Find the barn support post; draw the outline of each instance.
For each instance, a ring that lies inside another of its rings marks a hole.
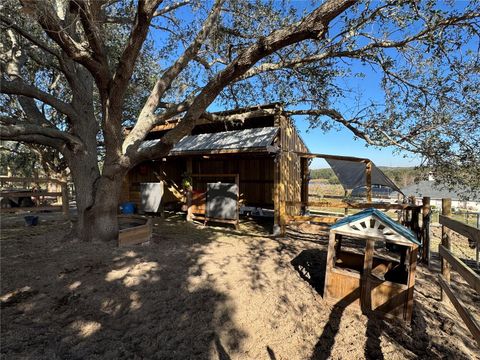
[[[441,243],[447,250],[451,250],[451,230],[442,224],[442,234]],[[448,262],[441,257],[441,264],[442,274],[447,284],[450,284],[450,266]],[[442,215],[447,216],[451,215],[451,198],[443,198],[442,201]],[[447,297],[444,296],[442,288],[441,289],[441,300],[444,301]]]
[[[280,160],[281,154],[277,154],[274,160],[274,185],[273,192],[274,214],[274,220],[273,235],[279,235],[280,231]]]
[[[370,276],[372,268],[375,239],[367,238],[364,258],[363,270],[361,282],[361,291],[360,289],[361,297],[361,308],[364,313],[369,313],[372,309],[372,290]]]
[[[407,299],[406,310],[404,314],[404,318],[406,322],[410,323],[412,318],[413,310],[413,306],[414,302],[413,299],[415,280],[415,275],[418,250],[418,247],[414,247],[408,250],[409,265],[408,272],[408,288]]]
[[[280,235],[285,237],[286,233],[287,210],[286,207],[286,192],[284,180],[282,174],[280,177],[282,181],[280,182],[279,187],[280,209]]]
[[[187,211],[187,216],[186,220],[191,222],[192,220],[193,222],[192,205],[192,188],[188,189],[186,193]],[[193,164],[192,159],[193,158],[189,157],[186,160],[186,170],[187,174],[191,175],[193,172]]]
[[[306,214],[307,208],[306,203],[308,203],[309,199],[309,193],[308,195],[309,189],[309,162],[308,158],[300,157],[301,165],[301,177],[302,181],[301,188],[301,199],[302,205],[301,210],[302,214]]]
[[[366,169],[365,167],[366,174],[366,191],[367,201],[368,203],[372,203],[372,176],[371,178],[372,172],[372,163],[373,162],[370,161],[366,162]]]
[[[335,263],[335,259],[337,255],[335,253],[335,246],[336,234],[334,231],[330,231],[329,236],[329,240],[327,253],[326,268],[324,287],[323,296],[324,299],[327,299],[330,295],[329,293],[328,280],[331,275],[331,272],[333,268]]]
[[[429,231],[430,213],[431,209],[430,202],[430,197],[423,197],[422,202],[422,232],[423,242],[422,261],[426,262],[429,267],[430,265],[430,236]]]

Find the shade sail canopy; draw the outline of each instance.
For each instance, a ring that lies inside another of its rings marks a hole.
[[[364,186],[366,186],[366,163],[362,162],[336,159],[325,159],[335,173],[345,190],[349,190]],[[392,189],[401,193],[402,193],[392,180],[387,177],[381,170],[372,163],[371,180],[372,185],[380,185],[387,186]]]
[[[171,150],[169,155],[179,155],[193,153],[206,153],[218,151],[232,150],[245,151],[268,151],[267,147],[271,146],[278,132],[278,127],[264,127],[262,128],[256,128],[203,134],[184,136]],[[160,140],[156,139],[142,142],[141,148],[153,146],[157,144]]]

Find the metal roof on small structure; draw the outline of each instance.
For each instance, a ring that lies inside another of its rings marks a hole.
[[[272,144],[278,131],[278,127],[266,127],[262,128],[255,128],[249,129],[228,131],[216,133],[211,133],[185,136],[170,150],[170,155],[174,155],[182,153],[198,152],[220,150],[249,150],[253,149],[266,150],[266,147]]]
[[[358,213],[341,219],[331,226],[331,229],[338,229],[347,225],[355,223],[359,223],[363,220],[369,219],[373,217],[377,219],[386,226],[392,230],[403,238],[414,244],[421,245],[421,242],[411,230],[392,220],[389,216],[382,212],[374,208],[368,208]],[[378,229],[378,225],[375,229],[370,229],[368,223],[364,225],[368,226],[366,229],[358,228],[353,227],[352,230],[358,230],[360,232],[364,230],[367,232],[370,230],[375,230],[378,232],[382,232],[382,235],[388,240],[389,235],[388,233],[388,229]]]

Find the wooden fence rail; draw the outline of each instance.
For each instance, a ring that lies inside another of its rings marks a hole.
[[[68,194],[67,183],[60,180],[48,178],[38,178],[12,177],[0,176],[0,188],[4,188],[5,184],[10,184],[14,183],[21,184],[22,187],[30,187],[27,185],[34,184],[54,184],[60,186],[61,191],[46,191],[42,190],[24,191],[16,191],[11,189],[1,190],[0,193],[0,197],[27,197],[34,198],[37,206],[31,207],[22,207],[0,208],[0,213],[13,213],[21,211],[62,211],[65,215],[69,214]],[[44,200],[46,198],[54,198],[61,199],[61,205],[40,205],[40,199]]]
[[[439,219],[442,226],[442,242],[439,246],[439,253],[442,265],[442,272],[438,277],[441,293],[442,301],[445,293],[451,302],[480,347],[480,326],[476,320],[461,301],[457,297],[450,286],[450,270],[452,269],[458,272],[467,283],[480,295],[480,276],[477,274],[460,259],[451,252],[451,235],[452,231],[456,232],[467,237],[475,242],[477,246],[477,261],[478,259],[478,248],[480,245],[480,230],[457,221],[449,217],[451,213],[451,199],[442,199],[442,214]]]

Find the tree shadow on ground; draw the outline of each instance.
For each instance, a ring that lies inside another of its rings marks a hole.
[[[388,320],[380,314],[373,312],[366,313],[366,339],[364,347],[364,355],[366,359],[381,359],[388,358],[394,354],[384,354],[382,348],[382,342],[390,343],[389,349],[402,349],[406,355],[421,358],[430,358],[438,356],[443,356],[447,358],[468,359],[463,352],[439,341],[434,342],[427,331],[428,327],[427,319],[428,315],[425,306],[416,301],[414,307],[411,325],[399,320]],[[335,344],[335,338],[340,330],[341,321],[346,309],[361,296],[358,290],[335,303],[319,337],[311,355],[310,360],[326,359],[330,358]],[[302,251],[290,262],[299,275],[305,281],[320,295],[324,297],[324,288],[327,251],[318,249],[310,249]],[[396,356],[403,356],[397,352]],[[361,309],[357,307],[360,315]],[[432,350],[436,351],[434,356]]]
[[[325,278],[326,261],[327,257],[327,251],[318,249],[308,249],[303,251],[291,261],[291,264],[298,273],[302,279],[309,283],[312,288],[313,288],[323,297]]]
[[[142,358],[181,359],[203,359],[210,358],[227,359],[240,350],[246,334],[233,323],[232,316],[235,311],[227,294],[217,289],[205,269],[202,260],[205,250],[214,239],[212,235],[187,224],[183,226],[172,226],[165,222],[157,228],[151,245],[117,248],[109,244],[60,243],[58,239],[48,239],[44,242],[34,238],[25,239],[20,241],[35,248],[36,256],[5,257],[2,262],[2,295],[14,289],[10,286],[21,283],[32,287],[37,293],[2,309],[1,340],[2,354],[7,358],[25,357],[39,359],[46,358],[92,359],[99,358],[123,359]],[[55,252],[50,251],[55,246],[60,249]]]

